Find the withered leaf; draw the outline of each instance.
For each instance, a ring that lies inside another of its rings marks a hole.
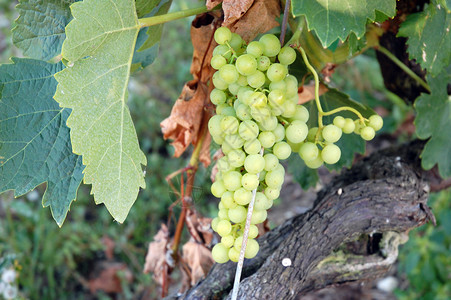
[[[165,269],[167,269],[166,262],[166,252],[167,246],[169,242],[169,233],[168,229],[166,225],[162,224],[160,229],[154,237],[154,241],[150,243],[147,254],[145,259],[145,263],[143,272],[146,273],[152,272],[155,279],[162,286],[164,275]]]
[[[224,1],[222,0],[207,0],[206,3],[206,5],[207,9],[211,10],[212,9],[218,5],[222,2]]]
[[[315,99],[315,87],[314,83],[311,83],[311,84],[303,86],[301,91],[298,93],[299,99],[298,104],[303,104],[312,100]],[[328,91],[328,89],[325,85],[320,83],[319,88],[319,96],[320,96]]]
[[[191,269],[191,284],[193,285],[199,280],[205,277],[206,273],[207,274],[214,262],[210,250],[203,245],[192,241],[188,241],[183,247],[183,257],[185,261]]]
[[[224,12],[224,19],[223,26],[226,26],[235,22],[243,16],[248,10],[251,6],[253,4],[254,0],[224,0],[222,6],[222,8]]]

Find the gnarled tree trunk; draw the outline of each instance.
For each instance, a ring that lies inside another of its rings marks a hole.
[[[397,148],[381,151],[357,163],[349,170],[345,171],[319,192],[313,208],[308,212],[290,219],[259,239],[260,251],[256,258],[245,261],[239,295],[239,299],[294,299],[305,293],[332,285],[371,279],[382,276],[396,260],[398,245],[406,241],[406,232],[425,223],[429,219],[433,217],[426,204],[428,193],[428,186],[422,179],[418,159],[423,143],[415,142]],[[229,298],[233,282],[236,264],[231,262],[221,265],[216,263],[205,279],[181,296],[173,296],[172,299],[214,299]]]

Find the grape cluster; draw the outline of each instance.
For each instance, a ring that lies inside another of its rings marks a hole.
[[[353,132],[359,133],[364,139],[371,139],[382,124],[379,116],[372,116],[365,124],[341,117],[336,117],[333,124],[320,128],[308,128],[309,111],[303,106],[298,104],[298,80],[288,73],[288,66],[296,60],[296,51],[289,47],[282,47],[277,37],[271,34],[264,35],[257,41],[253,41],[246,45],[242,38],[225,27],[216,29],[214,38],[218,45],[213,52],[211,66],[217,70],[212,77],[214,88],[210,95],[211,102],[216,105],[216,115],[211,118],[208,125],[209,131],[214,141],[221,146],[224,156],[217,161],[218,172],[211,187],[212,194],[220,199],[218,217],[212,220],[212,227],[221,237],[221,242],[215,245],[212,250],[213,259],[220,264],[230,260],[238,262],[249,204],[255,199],[245,257],[252,258],[258,253],[259,245],[255,239],[258,234],[257,224],[264,222],[267,217],[267,211],[278,197],[284,180],[285,170],[279,161],[288,158],[293,151],[299,153],[309,167],[316,168],[324,163],[336,163],[341,155],[340,150],[334,143],[340,139],[342,132],[348,133]]]

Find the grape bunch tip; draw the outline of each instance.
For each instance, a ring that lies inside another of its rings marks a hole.
[[[267,217],[267,211],[278,197],[284,180],[285,170],[280,161],[288,158],[292,152],[297,152],[309,168],[318,168],[325,163],[332,164],[338,162],[341,156],[341,149],[335,144],[344,134],[357,133],[365,140],[371,140],[382,126],[382,118],[376,114],[365,120],[354,120],[340,116],[334,118],[333,123],[320,128],[316,127],[308,128],[309,111],[303,106],[298,104],[298,82],[295,76],[289,74],[288,66],[296,60],[296,50],[287,46],[281,47],[279,40],[274,34],[265,34],[257,41],[252,41],[247,45],[238,34],[231,32],[227,27],[220,27],[213,33],[217,45],[214,50],[210,65],[216,70],[212,77],[214,88],[210,94],[210,100],[216,107],[216,114],[209,120],[208,127],[213,140],[220,145],[224,156],[217,161],[218,172],[211,187],[211,192],[215,197],[220,198],[218,216],[212,220],[211,228],[221,236],[221,242],[215,245],[212,250],[213,259],[217,262],[238,261],[241,248],[249,203],[255,198],[245,256],[248,259],[256,256],[259,250],[257,224],[264,222]]]

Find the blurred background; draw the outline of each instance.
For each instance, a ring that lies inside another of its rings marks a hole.
[[[185,82],[191,79],[190,70],[192,50],[190,38],[190,24],[192,17],[167,23],[164,27],[159,56],[153,64],[132,76],[129,85],[130,95],[129,104],[142,149],[147,154],[148,166],[146,180],[147,188],[141,192],[124,224],[115,223],[103,205],[97,207],[89,193],[91,187],[82,185],[63,226],[59,228],[53,219],[48,208],[42,208],[41,198],[46,186],[40,186],[25,196],[15,199],[11,191],[0,194],[0,298],[21,299],[158,299],[159,291],[151,276],[142,272],[147,246],[162,224],[167,222],[168,208],[177,200],[165,180],[167,175],[187,165],[189,154],[180,158],[172,158],[173,148],[163,139],[159,124],[168,115]],[[430,204],[437,218],[437,227],[428,224],[410,233],[410,239],[401,249],[398,268],[393,270],[388,277],[368,285],[368,289],[383,299],[451,299],[451,191],[449,190],[432,195]],[[384,118],[385,124],[382,134],[368,146],[368,151],[415,137],[412,121],[413,109],[384,88],[378,63],[372,50],[335,69],[331,84],[349,94],[353,98],[376,109]],[[315,192],[331,175],[323,168],[319,185],[304,192],[292,177],[288,175],[285,188],[278,205],[269,213],[270,227],[274,226],[292,216],[293,212],[300,213],[311,207]],[[11,56],[22,56],[20,51],[12,45],[10,31],[17,14],[14,10],[17,1],[0,0],[0,63],[8,63]],[[209,169],[200,168],[197,174],[193,196],[196,209],[206,217],[215,217],[217,203],[209,194]],[[171,10],[176,11],[199,5],[199,1],[174,0]],[[5,292],[3,282],[11,282],[17,289],[14,294]],[[181,211],[177,205],[174,209],[175,216]],[[173,275],[176,282],[179,275],[176,271]]]

